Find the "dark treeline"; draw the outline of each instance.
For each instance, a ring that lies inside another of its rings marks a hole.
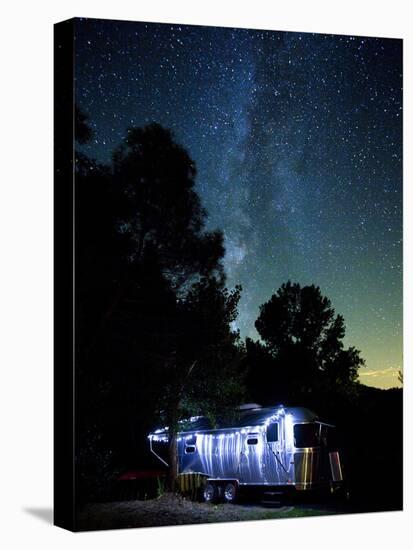
[[[225,409],[233,409],[243,398],[242,346],[237,332],[230,329],[236,317],[241,288],[226,290],[222,263],[224,248],[222,232],[205,232],[206,214],[194,189],[196,168],[186,151],[175,142],[170,132],[155,123],[144,128],[131,129],[121,145],[114,153],[111,167],[98,164],[78,151],[76,158],[76,238],[77,416],[77,464],[79,496],[99,498],[105,492],[107,485],[122,469],[140,466],[147,453],[147,434],[156,422],[169,426],[171,435],[170,462],[174,464],[177,424],[182,417],[203,413],[213,418]],[[77,110],[77,141],[84,144],[91,136],[86,117]],[[175,470],[172,466],[170,484],[173,485]]]
[[[358,370],[364,363],[357,349],[344,347],[345,320],[335,313],[329,300],[322,296],[318,287],[286,283],[261,308],[255,324],[262,340],[242,342],[233,326],[242,288],[226,289],[223,263],[225,244],[221,230],[205,231],[207,215],[195,190],[196,166],[169,131],[156,124],[130,129],[108,165],[99,164],[82,153],[82,146],[93,136],[86,116],[76,108],[76,308],[76,452],[77,494],[79,500],[105,499],[111,484],[123,470],[156,466],[147,448],[147,433],[158,424],[170,426],[170,453],[169,486],[173,488],[176,435],[179,419],[198,414],[207,414],[213,423],[218,415],[233,414],[240,402],[255,401],[264,405],[276,404],[309,406],[341,427],[348,473],[360,501],[369,501],[381,468],[392,463],[392,503],[383,503],[382,508],[400,507],[401,481],[401,390],[374,390],[358,384]]]

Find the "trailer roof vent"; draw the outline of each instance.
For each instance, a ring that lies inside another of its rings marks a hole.
[[[262,407],[262,406],[256,403],[247,403],[239,406],[239,410],[243,411],[257,409],[261,409]]]

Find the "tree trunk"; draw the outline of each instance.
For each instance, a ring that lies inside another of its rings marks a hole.
[[[177,447],[177,435],[175,429],[170,429],[169,440],[169,458],[168,481],[168,491],[175,492],[176,487],[176,483],[178,472]]]
[[[190,365],[185,377],[182,381],[179,387],[175,389],[173,401],[171,403],[169,410],[169,414],[167,418],[167,422],[169,433],[168,451],[169,459],[168,482],[168,490],[175,493],[176,487],[176,482],[178,474],[177,438],[179,415],[179,406],[181,398],[184,392],[186,382],[192,371],[197,364],[197,360],[194,360]]]

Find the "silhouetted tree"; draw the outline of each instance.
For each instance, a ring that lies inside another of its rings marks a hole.
[[[77,147],[75,153],[75,249],[76,283],[75,306],[76,323],[75,327],[76,383],[76,455],[77,497],[82,498],[100,498],[107,488],[107,483],[116,473],[114,450],[115,446],[107,418],[116,415],[115,410],[108,405],[114,380],[108,375],[109,357],[104,357],[105,347],[102,343],[102,337],[107,337],[111,352],[116,353],[117,346],[110,346],[112,335],[110,329],[98,339],[99,329],[107,309],[108,299],[115,293],[117,284],[128,265],[127,256],[130,251],[130,243],[118,230],[117,221],[121,204],[121,194],[114,186],[110,176],[110,168],[87,157],[78,146],[86,144],[91,138],[93,133],[88,123],[89,117],[76,106],[75,111],[75,137]]]
[[[82,459],[83,471],[92,471],[99,451],[101,468],[96,477],[110,470],[115,471],[114,461],[133,460],[135,450],[146,441],[145,434],[154,420],[155,413],[161,411],[171,427],[171,444],[173,448],[177,423],[180,417],[195,410],[212,414],[218,405],[233,404],[242,391],[242,381],[237,370],[240,351],[239,336],[229,328],[234,318],[240,290],[228,291],[224,288],[225,278],[222,263],[224,252],[222,232],[205,232],[206,213],[194,188],[196,169],[186,151],[175,142],[171,133],[156,123],[144,128],[130,129],[122,146],[115,152],[111,168],[86,157],[79,149],[76,156],[76,239],[77,391],[80,449],[86,449]],[[79,125],[87,124],[87,117],[79,113]],[[84,129],[77,135],[88,136]]]
[[[245,348],[246,377],[246,384],[248,393],[249,401],[256,402],[263,405],[286,404],[286,400],[290,397],[288,390],[288,381],[285,376],[285,370],[276,368],[274,357],[270,353],[266,345],[260,341],[256,341],[250,338],[246,338]]]
[[[264,344],[248,342],[247,347],[251,369],[251,376],[257,376],[263,379],[263,386],[269,383],[290,398],[295,399],[311,394],[327,394],[331,392],[351,393],[357,385],[358,369],[365,364],[358,351],[353,346],[345,350],[343,342],[345,331],[344,318],[340,315],[336,315],[329,299],[321,294],[319,287],[313,285],[301,287],[299,284],[287,282],[264,304],[260,308],[260,312],[255,324],[257,330]],[[252,358],[258,357],[263,372],[257,373]]]
[[[217,277],[223,277],[222,258],[224,254],[222,231],[205,232],[206,211],[202,208],[198,194],[194,190],[196,171],[195,164],[184,149],[174,141],[172,133],[155,123],[143,128],[130,128],[122,146],[113,154],[113,178],[126,197],[127,210],[119,221],[123,233],[129,235],[136,245],[131,257],[132,261],[141,261],[145,248],[149,243],[157,252],[159,264],[163,272],[175,289],[188,288],[195,278],[212,274]]]
[[[113,167],[106,167],[78,153],[76,174],[77,190],[76,230],[78,262],[77,280],[81,305],[82,342],[86,350],[90,350],[96,343],[106,325],[135,281],[148,246],[157,257],[157,264],[173,289],[182,294],[200,277],[213,275],[224,281],[222,259],[224,254],[223,237],[220,231],[205,232],[206,213],[194,188],[196,170],[194,164],[184,149],[175,142],[171,133],[156,123],[143,128],[130,129],[122,145],[113,155]],[[82,122],[88,117],[79,115]]]
[[[184,298],[178,302],[176,322],[172,326],[174,344],[171,348],[170,353],[161,367],[162,390],[159,396],[160,407],[164,412],[165,423],[169,428],[169,486],[173,490],[176,476],[176,439],[179,420],[194,415],[207,415],[213,424],[217,416],[226,414],[240,404],[244,396],[244,377],[241,365],[243,351],[238,332],[231,329],[231,323],[237,318],[237,307],[240,296],[241,288],[237,287],[232,291],[227,290],[216,278],[204,278],[194,284]]]
[[[76,156],[76,236],[78,297],[83,351],[91,349],[122,300],[136,277],[148,246],[157,256],[158,266],[174,290],[182,294],[200,277],[213,275],[224,281],[222,259],[224,254],[223,237],[220,231],[205,232],[206,213],[194,188],[196,170],[194,164],[184,149],[175,142],[171,133],[156,123],[143,128],[130,129],[122,145],[114,154],[112,167],[105,166],[88,158],[79,150]],[[76,109],[79,143],[84,143],[90,134],[86,115]]]

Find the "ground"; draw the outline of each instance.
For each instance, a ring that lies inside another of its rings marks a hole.
[[[179,496],[165,494],[158,498],[144,501],[134,500],[117,502],[88,504],[81,507],[77,516],[77,530],[87,530],[140,527],[192,524],[283,518],[300,517],[343,513],[343,511],[327,505],[311,504],[298,504],[272,508],[254,504],[220,504],[216,505],[194,502]]]

